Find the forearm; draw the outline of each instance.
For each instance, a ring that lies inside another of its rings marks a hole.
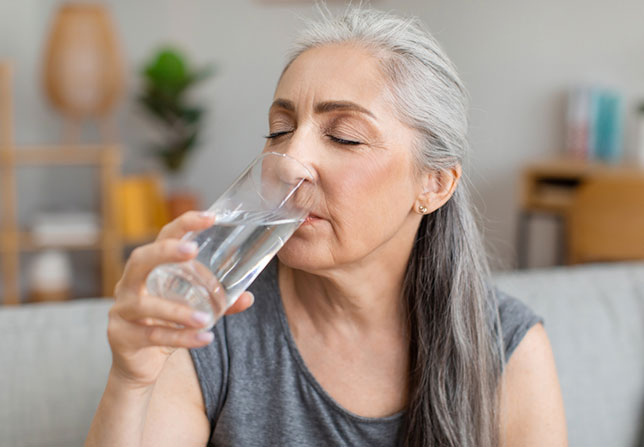
[[[85,443],[85,447],[98,447],[103,446],[118,447],[122,446],[133,447],[140,446],[145,425],[149,402],[152,395],[153,387],[136,387],[119,378],[114,372],[110,371],[106,387],[93,420]]]

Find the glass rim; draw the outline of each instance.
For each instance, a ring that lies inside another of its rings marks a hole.
[[[311,181],[311,182],[315,183],[314,177],[311,171],[304,163],[297,159],[292,156],[282,153],[271,151],[263,152],[256,156],[253,160],[250,166],[251,167],[258,161],[263,158],[267,156],[272,155],[278,156],[295,162],[301,166],[306,172],[308,176],[307,180]]]

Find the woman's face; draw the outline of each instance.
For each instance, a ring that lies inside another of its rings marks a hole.
[[[299,56],[284,73],[277,87],[269,114],[269,138],[264,150],[288,154],[310,166],[315,172],[321,199],[312,211],[312,217],[299,228],[279,253],[280,260],[291,267],[311,271],[332,268],[362,261],[368,257],[387,252],[387,247],[413,238],[421,218],[414,210],[420,190],[419,182],[414,173],[412,146],[414,131],[400,122],[385,97],[384,81],[377,67],[377,60],[365,50],[355,46],[343,44],[325,46],[308,50]]]

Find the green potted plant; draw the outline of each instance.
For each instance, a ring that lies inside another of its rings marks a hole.
[[[212,64],[199,68],[190,67],[183,53],[176,48],[166,47],[159,50],[145,65],[141,73],[143,78],[142,91],[138,98],[138,102],[157,126],[160,137],[158,141],[150,145],[149,149],[153,155],[157,157],[165,168],[170,177],[176,180],[185,164],[188,156],[198,146],[200,133],[205,111],[204,107],[193,102],[189,96],[190,91],[194,86],[213,76],[214,70]],[[171,219],[186,210],[198,207],[198,200],[193,193],[180,192],[175,190],[168,197],[168,206]]]

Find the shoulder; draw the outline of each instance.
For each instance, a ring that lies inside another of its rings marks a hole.
[[[543,446],[567,446],[567,439],[564,406],[553,355],[548,337],[542,324],[536,324],[529,329],[516,348],[513,356],[509,359],[502,376],[500,407],[502,434],[506,445]]]
[[[500,413],[503,439],[506,445],[542,446],[567,446],[565,419],[563,401],[550,342],[543,324],[543,319],[527,305],[518,299],[499,290],[495,290],[506,360],[501,379],[500,396]]]
[[[538,315],[527,305],[516,298],[509,295],[500,290],[496,289],[495,295],[498,308],[505,355],[506,360],[510,358],[528,332],[536,325],[545,323],[543,318]]]

